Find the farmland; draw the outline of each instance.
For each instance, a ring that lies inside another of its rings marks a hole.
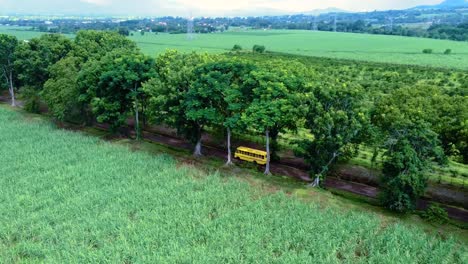
[[[391,222],[385,217],[342,208],[324,208],[318,205],[305,203],[281,193],[270,193],[249,185],[235,178],[226,178],[219,174],[208,174],[190,167],[180,166],[170,157],[164,155],[156,156],[137,152],[90,137],[56,129],[45,121],[24,117],[13,111],[0,108],[1,135],[0,150],[3,164],[10,165],[0,167],[0,182],[2,189],[0,196],[0,221],[0,258],[5,262],[122,262],[131,263],[146,262],[169,263],[180,262],[203,263],[250,263],[254,262],[269,263],[343,262],[354,263],[467,263],[467,246],[451,238],[444,238],[424,233],[422,229]]]
[[[245,49],[250,50],[254,44],[266,45],[268,51],[270,51],[301,55],[343,59],[360,60],[376,62],[417,65],[449,68],[468,69],[468,43],[443,40],[389,36],[343,33],[282,30],[258,31],[253,30],[241,31],[232,30],[223,33],[209,34],[198,34],[190,41],[185,34],[163,34],[147,33],[143,36],[136,31],[129,38],[136,42],[143,52],[148,55],[155,56],[169,49],[175,49],[186,52],[193,51],[200,51],[212,53],[223,53],[229,51],[235,44],[239,44]],[[27,28],[0,26],[0,33],[15,35],[20,39],[29,39],[41,35],[41,33],[27,30]],[[434,54],[423,54],[422,49],[433,49]],[[447,49],[451,49],[453,54],[447,55],[442,53]]]
[[[217,53],[229,51],[236,43],[249,50],[256,44],[265,45],[269,51],[301,55],[343,59],[362,60],[376,62],[419,65],[451,68],[468,69],[468,43],[449,41],[391,36],[324,32],[273,30],[275,31],[250,31],[238,32],[232,31],[216,34],[200,34],[195,36],[193,40],[188,40],[185,34],[146,34],[142,36],[136,33],[130,38],[138,43],[143,52],[150,55],[158,54],[167,49],[178,49],[184,51],[203,51]],[[434,54],[422,54],[422,50],[426,48],[434,50]],[[454,54],[447,56],[442,54],[447,49],[452,49]]]
[[[0,34],[5,34],[12,35],[16,36],[19,40],[28,40],[37,37],[39,37],[44,34],[44,33],[36,31],[32,31],[29,27],[11,26],[0,26]],[[73,35],[68,35],[69,37],[73,37]]]

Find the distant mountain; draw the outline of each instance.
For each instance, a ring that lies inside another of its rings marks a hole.
[[[272,16],[295,15],[301,14],[308,15],[314,15],[312,16],[330,13],[348,13],[350,12],[342,9],[340,9],[331,7],[331,8],[311,10],[311,11],[291,13],[291,12],[286,11],[278,9],[266,8],[250,10],[234,10],[228,13],[229,16],[242,16],[240,17],[247,16]]]
[[[437,6],[441,7],[468,7],[468,1],[466,0],[446,0]]]
[[[225,13],[224,15],[232,17],[249,17],[268,16],[280,16],[285,15],[288,13],[282,10],[270,8],[260,8],[258,9],[235,9],[231,11]]]
[[[441,3],[436,5],[430,5],[418,6],[411,9],[441,9],[445,8],[462,7],[468,7],[468,0],[446,0]]]

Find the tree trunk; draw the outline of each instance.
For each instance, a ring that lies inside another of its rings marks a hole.
[[[312,187],[316,187],[320,186],[320,175],[317,175],[314,180],[309,186]]]
[[[11,105],[14,107],[16,107],[15,95],[13,83],[13,75],[12,71],[10,71],[9,78],[9,90],[11,97]]]
[[[265,171],[264,173],[267,175],[271,174],[270,169],[270,159],[271,161],[270,144],[269,131],[267,128],[266,133],[266,143],[267,161]]]
[[[228,126],[227,131],[227,150],[228,152],[226,166],[231,165],[233,164],[232,160],[231,147],[231,130]]]
[[[201,138],[197,141],[194,151],[194,156],[202,156],[201,149],[202,149],[202,145]]]
[[[279,134],[279,130],[276,128],[274,128],[269,131],[270,133],[270,141],[271,159],[273,161],[279,161],[280,159],[280,158],[277,153],[279,149],[278,138]]]
[[[329,169],[329,167],[339,155],[339,154],[336,150],[333,154],[332,158],[329,161],[326,166],[323,167],[322,171],[318,174],[316,176],[315,180],[309,185],[307,186],[312,187],[316,187],[320,186],[320,177],[324,175]]]
[[[202,128],[200,127],[198,127],[197,142],[194,151],[194,156],[202,156],[202,151],[201,153],[202,147]]]
[[[136,140],[140,140],[141,138],[141,133],[139,121],[139,107],[138,96],[136,93],[135,98],[135,126]]]

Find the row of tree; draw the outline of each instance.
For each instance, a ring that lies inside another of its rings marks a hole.
[[[154,59],[141,54],[135,44],[117,33],[92,31],[80,31],[73,41],[59,35],[46,35],[28,42],[19,42],[13,37],[0,34],[0,62],[11,96],[15,96],[15,87],[19,86],[26,109],[37,112],[44,102],[55,119],[89,124],[95,121],[109,124],[113,132],[125,125],[130,115],[134,118],[137,138],[141,138],[141,127],[150,124],[164,124],[172,127],[194,144],[194,155],[202,155],[202,136],[208,127],[225,131],[227,150],[227,164],[232,164],[231,143],[233,132],[245,134],[264,134],[268,159],[265,173],[270,173],[270,160],[275,157],[279,134],[305,128],[314,137],[295,142],[297,155],[303,157],[311,166],[311,174],[315,176],[314,184],[318,186],[333,164],[354,156],[362,145],[373,147],[377,153],[384,151],[384,173],[385,203],[389,208],[400,211],[411,209],[425,188],[424,172],[435,162],[443,163],[447,161],[445,154],[451,155],[455,151],[466,157],[467,116],[467,99],[457,89],[467,76],[456,74],[457,84],[447,91],[435,86],[429,81],[410,88],[397,82],[411,82],[397,73],[381,72],[372,66],[356,70],[348,65],[336,65],[333,61],[325,60],[312,66],[291,58],[279,59],[256,53],[248,54],[214,55],[168,51]],[[362,71],[368,79],[361,77]]]

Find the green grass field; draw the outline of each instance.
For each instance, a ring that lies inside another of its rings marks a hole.
[[[468,255],[466,245],[449,237],[427,234],[420,228],[386,221],[385,217],[374,214],[358,212],[344,207],[339,210],[306,203],[282,193],[263,191],[235,178],[227,178],[217,174],[208,175],[192,167],[182,166],[166,155],[156,156],[139,152],[133,152],[128,148],[76,133],[59,130],[41,119],[28,118],[5,108],[0,108],[0,156],[2,163],[0,171],[0,259],[3,263],[277,263],[467,263]]]
[[[137,42],[144,53],[154,56],[163,52],[168,49],[177,49],[184,52],[195,51],[214,53],[221,53],[229,51],[237,43],[245,49],[250,51],[254,44],[265,45],[269,51],[311,56],[389,63],[417,65],[448,68],[454,68],[468,70],[468,43],[443,40],[376,35],[288,30],[273,30],[267,31],[252,30],[248,31],[230,31],[222,33],[208,34],[196,34],[193,40],[189,40],[185,34],[164,34],[146,33],[143,37],[137,32],[129,38]],[[20,39],[29,39],[38,36],[42,33],[29,31],[28,28],[0,26],[0,33],[16,35]],[[433,49],[435,54],[423,54],[422,49]],[[442,53],[447,49],[452,49],[452,55],[446,55]]]
[[[366,61],[429,66],[449,68],[468,69],[468,43],[442,40],[375,35],[342,33],[301,31],[271,30],[273,31],[261,31],[229,32],[213,34],[197,34],[193,40],[188,40],[186,35],[177,35],[148,33],[142,36],[136,32],[132,38],[146,54],[155,55],[172,48],[184,51],[203,51],[217,53],[229,51],[236,43],[249,50],[256,44],[265,45],[268,51],[281,52],[302,55],[344,59],[362,60]],[[422,49],[433,49],[435,54],[423,54]],[[452,49],[453,53],[449,55],[442,55],[446,49]]]
[[[16,36],[19,40],[28,40],[37,37],[39,37],[44,34],[44,33],[36,31],[32,31],[30,27],[10,26],[0,26],[0,34],[5,34],[12,35]],[[70,37],[70,38],[74,36],[71,34],[66,34],[66,36]]]
[[[43,33],[35,31],[31,31],[29,27],[8,26],[0,26],[0,34],[5,34],[12,35],[16,36],[19,40],[29,40],[29,39],[41,36]]]

